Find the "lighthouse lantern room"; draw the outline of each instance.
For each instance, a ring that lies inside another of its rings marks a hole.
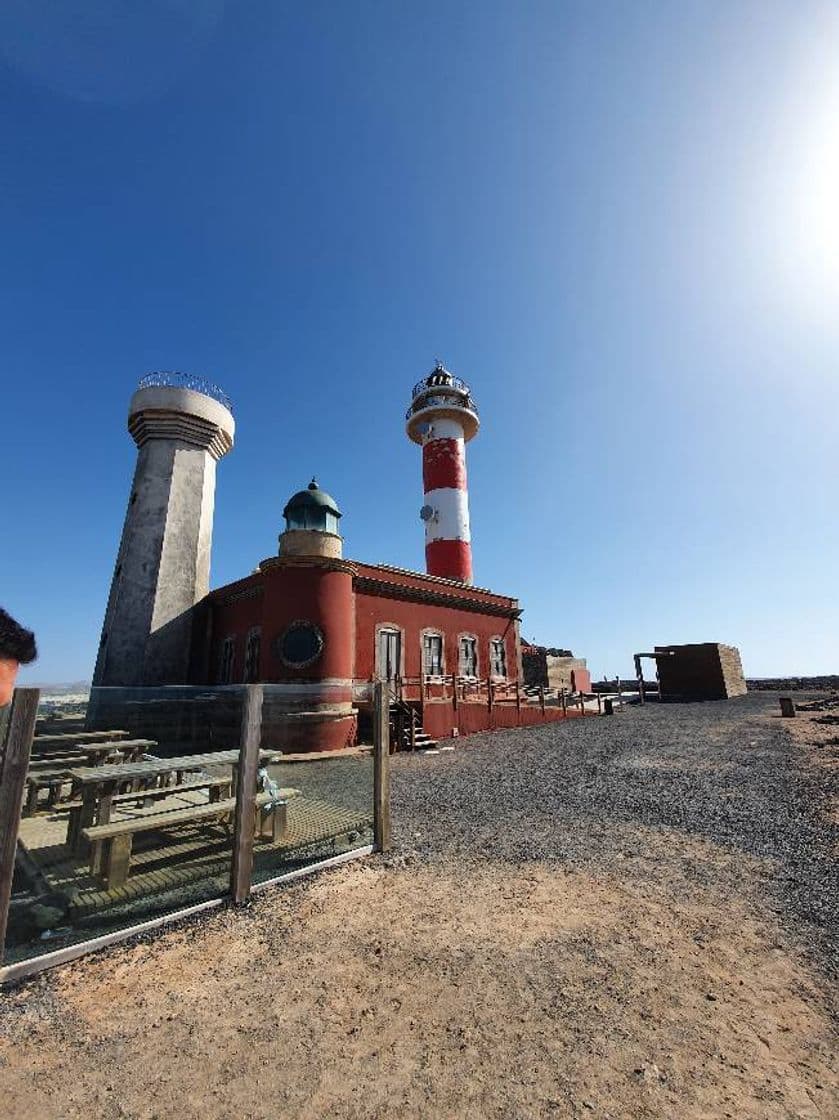
[[[427,574],[458,580],[466,584],[472,584],[471,537],[469,515],[465,444],[476,435],[480,424],[477,407],[468,385],[450,372],[439,361],[430,374],[414,387],[412,401],[406,416],[407,436],[423,448],[424,503],[419,514],[425,525]]]

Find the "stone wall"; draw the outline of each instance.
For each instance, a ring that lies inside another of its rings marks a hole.
[[[559,690],[573,691],[575,684],[574,675],[576,671],[586,670],[587,664],[586,660],[581,658],[553,656],[547,654],[547,671],[548,687]],[[590,679],[588,683],[590,690]]]
[[[719,650],[726,697],[727,698],[743,695],[747,692],[747,686],[742,665],[742,661],[739,650],[735,647],[727,645],[719,645]]]
[[[726,699],[746,693],[746,687],[739,651],[734,647],[717,643],[697,643],[685,645],[655,646],[655,652],[662,655],[657,660],[661,698],[665,700],[709,700]]]

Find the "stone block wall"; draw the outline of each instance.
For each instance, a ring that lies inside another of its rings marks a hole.
[[[747,686],[742,665],[741,655],[737,647],[726,645],[719,645],[719,651],[726,698],[747,694]]]

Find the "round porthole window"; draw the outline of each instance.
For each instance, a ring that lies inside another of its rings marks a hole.
[[[275,652],[286,665],[295,668],[304,668],[316,661],[323,649],[324,639],[322,631],[312,623],[306,620],[296,620],[290,624],[274,643]]]

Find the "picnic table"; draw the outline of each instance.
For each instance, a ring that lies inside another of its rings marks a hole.
[[[167,758],[161,758],[69,770],[68,775],[72,782],[72,799],[80,799],[80,804],[71,809],[68,830],[68,844],[74,852],[79,852],[85,843],[83,830],[95,825],[110,824],[114,796],[123,783],[133,780],[141,781],[166,776],[172,773],[181,774],[212,767],[233,766],[235,776],[240,756],[239,749]],[[280,757],[276,751],[260,750],[260,763]]]
[[[46,807],[52,809],[58,803],[63,785],[68,779],[72,767],[98,767],[110,759],[115,763],[126,760],[133,761],[141,759],[146,752],[157,745],[156,741],[145,739],[110,741],[73,745],[72,754],[55,755],[48,758],[35,758],[31,760],[27,780],[27,791],[24,815],[32,817],[39,809],[39,793],[43,788],[49,791]]]
[[[124,886],[129,873],[134,835],[140,832],[165,830],[198,823],[226,822],[233,817],[236,807],[236,797],[152,816],[88,828],[83,831],[91,846],[91,874],[103,878],[106,890],[114,890]],[[269,827],[267,838],[277,845],[285,836],[287,825],[286,809],[289,798],[296,796],[301,791],[290,788],[256,794],[255,840],[266,838],[265,829],[266,817]]]
[[[110,756],[118,752],[125,762],[131,762],[140,761],[146,752],[157,745],[156,740],[140,739],[102,742],[79,744],[76,749],[89,760],[88,764],[97,767],[102,766]]]
[[[38,753],[43,747],[64,747],[80,743],[82,744],[123,739],[129,739],[130,732],[118,729],[105,731],[87,731],[68,733],[60,733],[34,736],[32,743],[32,751]]]

